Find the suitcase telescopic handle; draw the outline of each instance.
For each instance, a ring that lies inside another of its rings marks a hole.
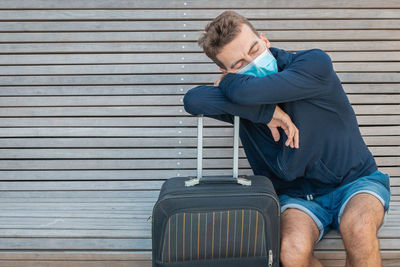
[[[201,114],[197,116],[197,163],[197,176],[196,178],[185,181],[185,186],[193,186],[200,183],[236,183],[249,186],[251,185],[251,180],[246,179],[238,176],[238,165],[239,143],[239,134],[240,116],[234,116],[234,135],[233,146],[234,150],[233,157],[233,176],[222,176],[206,177],[202,177],[202,159],[203,137],[203,117],[205,117]]]

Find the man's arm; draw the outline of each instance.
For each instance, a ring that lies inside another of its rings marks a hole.
[[[233,124],[233,115],[236,115],[256,123],[264,123],[266,124],[270,122],[273,116],[277,104],[261,105],[243,105],[232,103],[224,96],[219,88],[215,86],[201,85],[188,90],[183,99],[184,107],[187,112],[193,115],[203,114],[205,116],[227,122]]]
[[[202,115],[233,124],[233,115],[236,115],[256,123],[265,123],[269,128],[275,141],[279,141],[280,137],[278,127],[282,128],[285,131],[287,138],[285,145],[288,146],[299,148],[299,132],[297,128],[293,123],[288,115],[276,104],[260,105],[247,106],[243,105],[235,104],[229,101],[216,86],[208,86],[202,85],[191,89],[186,93],[183,99],[185,111],[193,115],[204,114]]]
[[[288,67],[280,72],[275,73],[262,77],[256,77],[249,75],[233,73],[229,73],[223,77],[219,84],[219,88],[228,99],[234,103],[244,105],[251,105],[274,104],[287,102],[314,97],[325,93],[323,84],[328,82],[327,78],[333,70],[331,59],[322,49],[314,49],[306,53],[299,59]]]

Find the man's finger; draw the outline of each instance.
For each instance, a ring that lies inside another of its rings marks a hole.
[[[286,142],[285,143],[285,144],[287,147],[290,141],[289,139],[290,135],[290,125],[285,121],[281,121],[284,123],[280,124],[280,126],[284,131],[285,133],[288,138]]]
[[[290,145],[292,148],[293,138],[294,132],[293,125],[287,122],[285,122],[288,128],[288,131],[285,131],[287,136],[288,137],[286,142],[285,145],[288,146]]]
[[[290,128],[291,128],[290,137],[290,147],[293,148],[294,148],[294,138],[296,130],[295,129],[294,125],[292,124]]]
[[[291,133],[289,128],[285,129],[284,129],[287,136],[288,137],[285,143],[286,146],[290,145],[290,140],[291,142],[290,137]]]
[[[298,129],[297,129],[295,137],[295,140],[296,148],[299,148],[299,133]]]
[[[277,143],[278,140],[279,142],[280,136],[278,129],[276,127],[272,127],[271,129],[270,127],[270,130],[274,139]]]

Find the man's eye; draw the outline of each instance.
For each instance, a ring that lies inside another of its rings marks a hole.
[[[255,53],[258,52],[259,49],[256,50],[251,53]]]

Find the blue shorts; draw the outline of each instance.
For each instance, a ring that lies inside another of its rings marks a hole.
[[[315,222],[319,229],[320,234],[318,240],[315,242],[319,242],[326,233],[332,228],[339,231],[340,219],[346,205],[350,198],[359,193],[367,193],[371,194],[381,201],[381,202],[387,214],[389,210],[390,194],[390,188],[389,175],[381,172],[378,170],[369,175],[361,177],[350,183],[339,187],[327,194],[308,200],[301,198],[293,197],[283,194],[279,195],[281,210],[282,213],[288,208],[294,208],[302,210],[310,216]],[[384,216],[384,221],[380,228],[384,225],[386,216]]]

